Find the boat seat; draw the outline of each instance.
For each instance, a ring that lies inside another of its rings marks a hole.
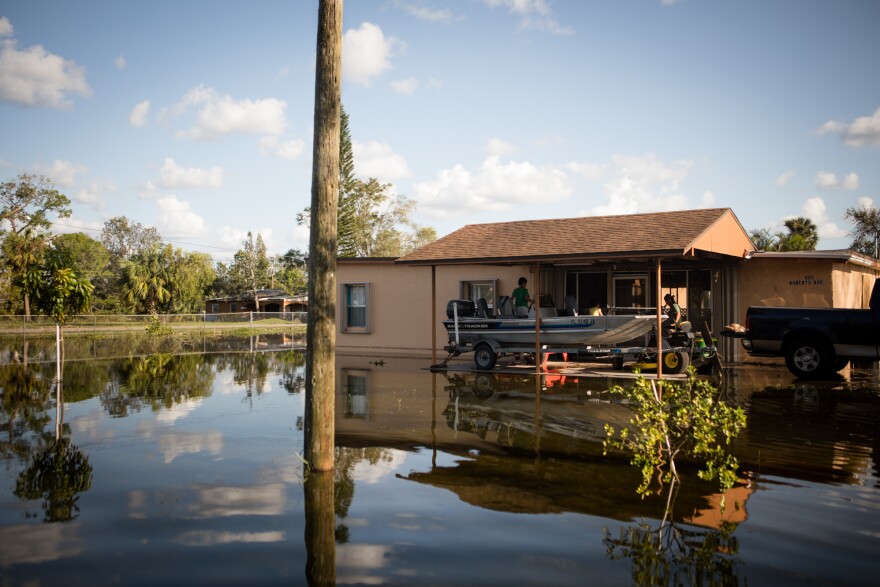
[[[564,298],[566,313],[570,316],[578,316],[577,306],[577,302],[573,296],[569,295]]]
[[[490,318],[494,316],[492,316],[486,299],[481,297],[477,302],[477,312],[479,317],[486,318]]]

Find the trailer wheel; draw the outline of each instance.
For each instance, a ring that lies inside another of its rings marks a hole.
[[[690,364],[690,356],[687,352],[677,349],[676,350],[669,352],[663,354],[663,371],[670,374],[679,374],[687,370],[687,369]]]
[[[833,370],[831,353],[823,342],[806,338],[801,338],[788,345],[785,354],[786,366],[792,374],[799,378],[806,379],[816,379],[828,375]]]
[[[614,370],[622,370],[624,366],[624,358],[621,356],[615,356],[612,360],[612,366]]]
[[[497,361],[497,354],[489,343],[482,342],[477,344],[474,349],[474,360],[476,368],[479,370],[487,371],[493,369]]]

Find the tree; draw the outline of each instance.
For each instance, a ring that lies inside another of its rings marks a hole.
[[[436,239],[436,232],[433,228],[420,226],[410,220],[416,204],[404,196],[394,196],[392,184],[382,184],[375,177],[364,181],[356,178],[352,142],[349,127],[349,116],[340,104],[339,187],[337,213],[337,254],[342,257],[387,256],[400,256]],[[309,207],[297,215],[297,220],[300,225],[308,224],[311,212]]]
[[[772,233],[770,229],[766,228],[767,229],[756,229],[751,231],[749,235],[757,251],[772,251],[776,250],[780,235]]]
[[[853,239],[850,248],[870,256],[880,258],[880,222],[880,211],[870,203],[864,203],[859,206],[847,208],[844,217],[854,223],[854,228],[850,235]]]
[[[72,316],[89,311],[93,286],[87,278],[81,275],[67,251],[53,246],[47,250],[44,262],[33,271],[28,273],[26,286],[33,300],[34,307],[37,311],[49,315],[57,325],[64,325]]]
[[[174,249],[169,270],[170,278],[170,304],[169,311],[176,313],[197,313],[203,309],[206,291],[214,281],[216,276],[210,255],[205,253],[185,252],[180,249]]]
[[[43,260],[44,252],[48,245],[46,235],[38,232],[33,228],[28,228],[20,233],[14,231],[7,234],[2,243],[2,260],[10,278],[10,285],[20,291],[23,301],[24,312],[26,319],[30,319],[30,292],[25,285],[28,279],[29,274],[38,269]]]
[[[8,226],[10,231],[17,234],[30,230],[38,233],[49,228],[52,224],[48,217],[53,214],[60,219],[69,217],[71,213],[69,199],[55,189],[50,179],[44,176],[22,173],[14,180],[8,180],[0,185],[0,231]]]
[[[297,249],[290,249],[283,255],[278,255],[273,258],[273,263],[276,267],[274,279],[279,287],[289,294],[296,294],[306,292],[308,285],[308,262],[305,253]]]
[[[159,304],[168,301],[171,295],[170,286],[172,275],[170,268],[174,248],[170,245],[156,246],[134,255],[122,264],[121,284],[124,297],[130,308],[136,312],[145,311],[156,318],[159,311]]]
[[[105,221],[101,236],[101,241],[110,254],[112,263],[117,266],[134,255],[150,249],[161,243],[161,237],[156,227],[148,227],[130,220],[124,216],[118,216]]]
[[[230,268],[230,273],[233,283],[239,292],[246,289],[252,291],[256,308],[259,312],[259,302],[257,291],[269,286],[269,271],[270,265],[262,235],[258,234],[255,242],[251,232],[247,232],[247,236],[242,242],[242,248],[235,254],[233,262]]]
[[[780,241],[778,250],[784,251],[815,250],[819,240],[817,227],[813,221],[805,217],[797,217],[786,220],[784,224],[790,233]]]

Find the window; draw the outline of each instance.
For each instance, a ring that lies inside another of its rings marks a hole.
[[[230,303],[230,312],[236,312],[238,308],[237,307],[237,303],[233,303]]]
[[[343,296],[344,304],[341,328],[342,332],[347,333],[370,333],[370,316],[369,312],[370,284],[345,284],[343,287]]]
[[[219,309],[219,303],[211,303],[211,313],[218,313]]]
[[[480,298],[485,298],[490,311],[494,311],[495,306],[496,280],[492,279],[481,280],[461,281],[461,293],[462,299],[472,300],[476,304]]]
[[[345,398],[343,413],[343,418],[360,419],[367,419],[369,411],[370,371],[359,370],[341,369],[341,382],[342,392]]]
[[[614,276],[614,305],[617,309],[617,313],[627,314],[636,313],[640,313],[640,309],[647,308],[647,276]]]

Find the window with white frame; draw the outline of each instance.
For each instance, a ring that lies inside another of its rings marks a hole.
[[[347,333],[370,333],[370,284],[365,283],[343,284],[343,301],[344,305],[341,328],[342,332]]]
[[[219,303],[213,302],[211,304],[211,313],[218,313],[219,309]]]
[[[237,303],[232,302],[234,303],[230,303],[230,312],[237,312],[238,309],[237,304]]]

